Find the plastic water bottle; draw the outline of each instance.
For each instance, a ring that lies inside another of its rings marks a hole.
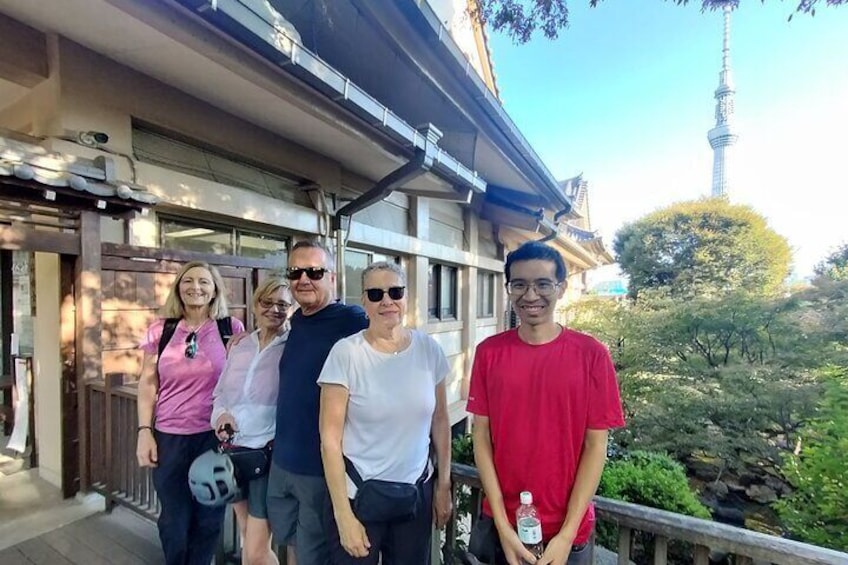
[[[541,557],[543,553],[542,532],[541,524],[536,507],[533,504],[532,494],[528,491],[524,491],[520,493],[520,505],[516,512],[517,533],[520,540],[529,551],[537,558]]]

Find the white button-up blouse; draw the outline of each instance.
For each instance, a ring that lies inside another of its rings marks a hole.
[[[229,353],[222,373],[213,393],[213,409],[211,417],[211,424],[214,428],[219,415],[229,412],[233,416],[238,431],[233,443],[240,446],[258,448],[265,446],[275,436],[277,398],[279,387],[279,362],[288,337],[288,332],[277,337],[260,352],[258,333],[258,329],[234,346]]]

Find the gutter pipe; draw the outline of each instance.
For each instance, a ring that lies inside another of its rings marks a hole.
[[[433,167],[436,155],[441,151],[437,144],[442,135],[441,131],[431,124],[427,124],[419,129],[424,141],[424,148],[415,150],[413,158],[381,179],[370,189],[338,210],[333,218],[332,223],[336,245],[336,278],[339,297],[345,297],[346,285],[344,254],[352,216],[357,212],[361,211],[385,199],[393,192],[412,180],[426,173]]]

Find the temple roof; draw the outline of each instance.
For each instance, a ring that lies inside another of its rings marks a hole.
[[[48,189],[69,189],[89,198],[107,199],[113,202],[125,201],[129,207],[148,207],[158,203],[158,198],[139,185],[131,182],[117,180],[114,175],[115,167],[111,158],[103,157],[88,159],[74,155],[49,151],[41,146],[5,137],[0,137],[0,177],[7,177],[36,183]]]

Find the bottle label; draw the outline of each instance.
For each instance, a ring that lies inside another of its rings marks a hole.
[[[527,520],[519,520],[517,526],[517,531],[520,541],[525,544],[537,544],[542,542],[542,531],[540,521],[533,519]]]

